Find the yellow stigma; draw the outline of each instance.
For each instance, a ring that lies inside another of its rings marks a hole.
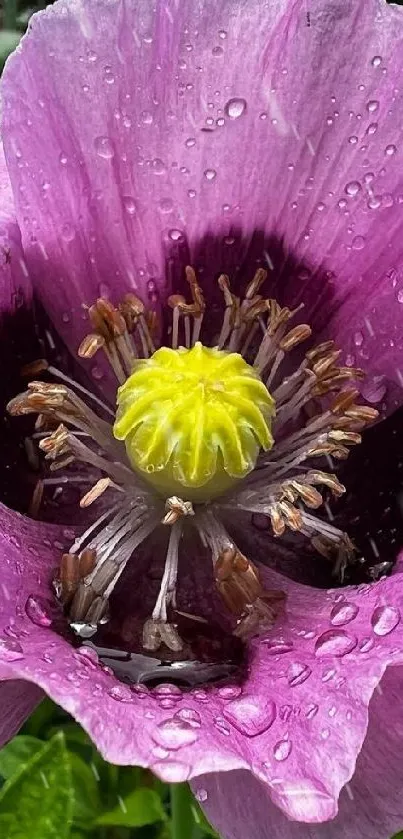
[[[119,389],[117,399],[118,408],[114,429],[115,438],[125,441],[127,454],[134,469],[139,472],[164,496],[177,495],[191,501],[204,502],[222,494],[254,468],[260,448],[268,450],[274,445],[269,423],[274,412],[274,401],[258,374],[239,354],[205,347],[198,341],[192,349],[162,347],[148,359],[136,361],[133,373]]]

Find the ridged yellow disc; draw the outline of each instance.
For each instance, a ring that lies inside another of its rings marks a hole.
[[[198,341],[192,349],[180,348],[176,350],[164,347],[156,351],[151,358],[137,361],[133,373],[119,389],[117,400],[118,407],[114,430],[115,438],[124,440],[130,463],[163,495],[177,495],[193,501],[207,501],[222,494],[254,468],[260,448],[269,450],[274,442],[269,425],[274,412],[274,401],[258,374],[239,354],[205,347]]]

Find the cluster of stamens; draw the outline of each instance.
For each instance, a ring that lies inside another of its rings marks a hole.
[[[36,374],[46,370],[56,382],[31,381],[26,391],[13,399],[8,407],[12,415],[39,414],[34,435],[52,472],[66,468],[68,480],[84,481],[73,472],[78,463],[89,467],[81,507],[88,507],[107,492],[103,512],[63,555],[55,586],[70,623],[84,638],[96,631],[99,624],[108,619],[110,597],[129,560],[135,562],[135,551],[159,525],[168,530],[168,544],[160,591],[152,613],[143,626],[143,649],[154,651],[164,646],[178,653],[183,646],[175,621],[181,540],[190,529],[211,554],[215,584],[225,606],[235,619],[233,632],[244,639],[271,626],[284,603],[283,592],[264,591],[256,566],[242,554],[224,525],[230,511],[239,513],[243,522],[250,522],[251,514],[260,514],[267,523],[268,535],[281,536],[289,529],[304,535],[318,552],[333,563],[339,577],[354,556],[354,546],[346,534],[311,513],[324,503],[323,488],[337,498],[345,491],[335,474],[317,467],[317,459],[325,457],[332,470],[334,461],[347,458],[350,446],[361,442],[361,430],[378,416],[375,409],[357,403],[359,392],[350,383],[363,376],[360,370],[338,365],[339,354],[331,340],[307,351],[295,371],[287,376],[280,374],[285,358],[312,334],[308,324],[289,325],[300,309],[290,310],[259,293],[267,272],[258,269],[242,300],[232,292],[228,276],[222,274],[217,281],[224,298],[225,308],[220,331],[209,342],[224,357],[238,353],[248,364],[248,382],[264,384],[276,412],[266,412],[267,444],[261,449],[248,473],[212,495],[192,495],[191,486],[172,482],[171,494],[161,490],[171,478],[169,470],[161,484],[151,485],[144,470],[132,468],[129,449],[114,431],[115,412],[95,395],[44,361],[24,372]],[[88,309],[93,331],[83,339],[77,354],[86,360],[103,351],[120,385],[121,401],[140,364],[152,363],[157,343],[157,319],[136,296],[128,293],[118,308],[102,298]],[[197,348],[207,308],[193,268],[185,269],[191,293],[191,303],[179,294],[167,299],[172,311],[171,350],[181,353]],[[239,390],[243,432],[256,444],[255,407]],[[218,441],[217,474],[239,444],[235,426],[232,439]],[[52,479],[45,478],[35,492],[35,513],[40,504],[43,486]],[[219,383],[211,398],[220,401],[223,384]],[[147,414],[146,433],[155,431]],[[207,399],[201,371],[202,399]],[[170,396],[165,387],[163,407]],[[174,438],[172,450],[181,442]]]

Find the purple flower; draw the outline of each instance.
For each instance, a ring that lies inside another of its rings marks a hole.
[[[349,382],[364,367],[368,377],[358,384],[366,401],[385,413],[401,405],[401,210],[402,16],[382,1],[325,0],[308,9],[305,2],[242,3],[237,0],[167,0],[152,5],[146,0],[61,0],[34,18],[28,35],[9,61],[2,80],[4,160],[0,159],[0,304],[4,369],[11,379],[20,362],[35,297],[44,313],[46,354],[59,356],[56,334],[74,354],[79,346],[84,366],[73,373],[80,386],[114,405],[117,385],[101,357],[104,349],[120,381],[129,374],[134,354],[151,355],[153,342],[194,344],[199,332],[206,344],[258,353],[257,369],[272,388],[278,415],[260,398],[252,372],[236,369],[249,380],[230,402],[232,379],[218,395],[222,461],[228,456],[228,470],[212,462],[212,482],[252,457],[247,476],[225,496],[182,498],[170,491],[164,526],[156,489],[137,481],[138,470],[154,467],[161,426],[152,411],[170,372],[182,383],[190,371],[168,367],[136,364],[135,371],[151,370],[155,398],[141,417],[142,445],[135,447],[139,425],[115,430],[136,469],[129,470],[123,445],[111,435],[107,412],[87,392],[80,401],[51,363],[50,378],[11,403],[14,414],[38,410],[45,419],[37,433],[48,459],[67,470],[39,483],[31,511],[56,525],[0,508],[0,741],[10,738],[45,692],[81,722],[108,761],[148,766],[167,782],[191,779],[199,800],[225,838],[274,836],[385,838],[402,826],[401,691],[403,578],[399,570],[373,583],[399,551],[398,539],[389,539],[373,566],[364,560],[361,585],[339,587],[340,577],[357,574],[353,548],[343,530],[370,511],[380,520],[385,511],[384,486],[364,487],[369,461],[393,448],[389,420],[368,433],[363,455],[353,455],[352,485],[361,502],[337,507],[334,523],[305,511],[320,504],[319,485],[341,494],[340,480],[305,462],[308,452],[342,458],[374,411],[362,407]],[[151,658],[179,658],[184,651],[181,619],[192,659],[182,670],[191,690],[172,684],[172,665],[148,667]],[[198,401],[173,415],[180,441],[191,438],[212,413],[185,426]],[[289,314],[302,303],[318,349],[306,357],[299,343],[310,335],[299,313],[287,333]],[[83,488],[86,529],[101,516],[95,532],[76,528],[79,507],[70,503],[76,487]],[[195,684],[199,679],[232,674],[246,642],[245,666],[224,683]],[[72,644],[71,624],[81,640],[94,629],[98,646]],[[269,306],[259,294],[262,263],[268,272]],[[305,584],[322,584],[333,566],[340,576],[329,590]],[[52,595],[56,567],[64,613]],[[344,354],[343,365],[326,342],[334,337]],[[118,398],[123,419],[130,395],[123,387]],[[238,416],[236,443],[224,422]],[[98,298],[111,299],[91,308],[91,338],[86,309]],[[230,624],[218,595],[235,614]],[[50,416],[59,424],[41,437]],[[142,658],[117,653],[134,646]],[[176,603],[175,590],[179,542],[181,551]],[[258,427],[264,454],[255,454]],[[96,475],[96,490],[89,496],[90,475]],[[124,572],[117,582],[116,556]],[[219,591],[212,584],[212,557]],[[78,434],[62,428],[71,420]],[[105,577],[99,586],[100,557]]]

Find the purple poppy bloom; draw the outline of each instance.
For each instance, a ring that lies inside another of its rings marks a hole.
[[[32,440],[37,440],[53,469],[36,484],[29,517],[0,507],[0,741],[11,737],[45,692],[75,717],[110,762],[147,766],[167,782],[191,780],[199,801],[224,837],[387,837],[403,825],[401,740],[402,736],[403,578],[397,561],[400,542],[388,529],[395,426],[393,417],[364,432],[364,442],[337,478],[332,472],[370,420],[398,409],[402,401],[401,274],[401,91],[403,18],[400,10],[379,0],[346,0],[253,2],[200,0],[61,0],[33,18],[29,32],[7,65],[2,81],[4,159],[0,159],[0,295],[2,363],[12,414],[39,413],[35,430],[23,428],[30,465],[39,469]],[[26,477],[12,439],[21,420],[8,420],[5,457],[11,452],[4,497],[21,509]],[[34,360],[33,299],[41,351],[50,361],[30,368],[38,381],[17,397],[20,361]],[[347,503],[315,513],[328,490],[339,497],[344,481],[353,487]],[[367,511],[381,531],[379,544],[366,520]],[[83,359],[79,367],[62,346]],[[118,413],[112,434],[118,382]],[[343,350],[339,360],[331,339]]]

